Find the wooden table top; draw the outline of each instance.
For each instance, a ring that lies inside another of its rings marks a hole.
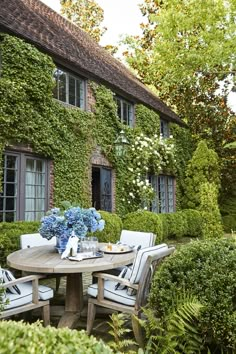
[[[40,247],[35,247],[19,250],[8,255],[7,262],[10,267],[24,271],[38,273],[48,273],[65,274],[89,272],[100,271],[116,268],[123,265],[131,264],[133,261],[136,253],[133,251],[129,253],[117,254],[104,254],[104,256],[100,258],[89,259],[78,262],[65,259],[61,259],[61,255],[56,251],[54,246],[38,246]]]

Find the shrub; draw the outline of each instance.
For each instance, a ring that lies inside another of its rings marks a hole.
[[[175,213],[161,214],[161,219],[164,220],[164,223],[167,224],[168,230],[168,234],[167,238],[180,238],[186,235],[187,225],[187,220],[184,213],[177,212]]]
[[[230,214],[232,215],[227,215],[222,217],[222,219],[224,230],[225,232],[230,233],[233,231],[236,231],[236,214]]]
[[[235,311],[236,305],[236,244],[234,240],[220,239],[215,240],[195,241],[183,246],[164,262],[155,275],[152,285],[149,300],[149,306],[153,309],[157,316],[164,316],[168,311],[172,304],[173,298],[176,297],[176,293],[188,291],[197,297],[204,306],[199,324],[199,328],[205,341],[213,348],[221,347],[225,350],[236,350],[236,315]]]
[[[157,235],[156,243],[160,242],[169,238],[179,238],[184,236],[195,237],[202,237],[202,217],[200,212],[196,210],[184,210],[174,213],[158,214],[147,211],[141,211],[130,213],[126,215],[123,221],[123,228],[128,230],[132,230],[148,232],[152,232]]]
[[[157,238],[156,239],[156,243],[161,242],[163,239],[163,228],[162,221],[160,215],[161,214],[157,214],[147,211],[136,211],[138,212],[133,212],[126,215],[123,221],[123,229],[138,231],[147,232],[151,232],[155,234]]]
[[[107,354],[114,352],[110,348],[101,341],[96,340],[93,336],[88,336],[85,331],[81,331],[71,330],[67,328],[59,329],[48,327],[44,328],[41,324],[37,323],[31,325],[20,322],[6,321],[2,321],[0,324],[0,334],[1,348],[0,350],[1,354],[15,353],[22,354],[58,354],[56,353],[65,354],[69,353],[72,354],[102,353]]]
[[[201,213],[203,220],[203,238],[218,238],[223,236],[223,229],[221,221],[221,217],[218,205],[217,196],[218,198],[218,192],[217,188],[214,183],[205,182],[200,187],[200,204],[199,209]]]
[[[220,183],[220,176],[219,159],[217,153],[213,149],[209,149],[205,141],[200,141],[194,153],[192,158],[188,164],[186,171],[185,186],[184,190],[185,194],[183,200],[183,204],[186,208],[190,208],[195,209],[199,206],[200,202],[200,187],[203,183],[207,182],[214,183],[219,187]]]
[[[183,236],[200,237],[198,238],[202,237],[202,218],[201,213],[197,210],[189,209],[184,210],[180,211],[180,213],[184,214],[187,223],[187,227],[185,231],[185,235]]]
[[[101,242],[110,242],[114,243],[118,240],[120,239],[121,229],[122,231],[122,221],[121,219],[117,214],[111,213],[104,211],[99,211],[102,217],[105,221],[105,226],[103,230],[98,232],[93,233],[93,236],[97,236],[100,243]]]
[[[19,249],[20,249],[20,235],[22,234],[33,233],[37,233],[38,231],[39,226],[39,222],[31,222],[19,221],[17,222],[13,222],[9,223],[5,222],[0,223],[0,265],[3,267],[7,266],[6,265],[6,257],[11,253]]]

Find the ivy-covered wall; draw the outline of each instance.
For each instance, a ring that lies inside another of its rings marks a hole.
[[[113,93],[105,87],[90,82],[90,85],[96,100],[95,113],[87,112],[77,109],[69,108],[54,99],[52,93],[54,85],[53,72],[55,65],[50,57],[42,53],[33,46],[17,38],[1,33],[0,38],[1,64],[0,97],[0,152],[12,145],[18,144],[29,145],[34,153],[54,161],[54,205],[58,205],[63,200],[77,201],[83,207],[91,206],[91,169],[90,160],[93,151],[97,144],[116,172],[116,211],[123,216],[126,212],[137,210],[138,204],[134,202],[131,206],[126,197],[129,192],[129,185],[125,182],[132,177],[126,166],[132,166],[134,159],[132,148],[136,138],[141,135],[155,139],[159,137],[160,121],[158,114],[141,105],[136,105],[136,127],[133,129],[122,125],[117,116],[116,104],[113,98]],[[124,130],[130,142],[129,152],[125,159],[119,159],[115,157],[114,142],[121,128]],[[177,169],[172,165],[169,172]],[[151,155],[149,162],[153,160]]]

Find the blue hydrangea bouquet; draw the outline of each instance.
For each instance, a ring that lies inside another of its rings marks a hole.
[[[41,227],[39,228],[39,232],[41,236],[49,240],[56,235],[57,243],[57,248],[60,254],[66,247],[66,245],[72,233],[81,239],[85,237],[88,232],[92,232],[104,230],[105,222],[101,217],[100,213],[94,208],[82,209],[84,208],[76,207],[71,207],[63,212],[58,208],[54,208],[50,210],[46,216],[41,219]]]

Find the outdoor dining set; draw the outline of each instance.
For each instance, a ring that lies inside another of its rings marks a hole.
[[[137,315],[132,317],[132,324],[135,337],[137,342],[142,344],[142,338],[138,322],[135,318],[141,316],[143,306],[146,304],[148,292],[155,269],[163,259],[173,253],[175,247],[169,247],[164,243],[155,246],[155,235],[152,233],[122,230],[119,242],[115,244],[105,243],[97,243],[96,248],[89,251],[86,248],[77,254],[71,255],[71,251],[65,258],[55,250],[56,242],[54,238],[47,240],[39,234],[31,234],[21,235],[21,249],[8,255],[7,262],[10,268],[22,271],[24,276],[15,280],[11,271],[7,269],[0,269],[0,280],[2,277],[2,287],[7,289],[4,300],[6,300],[4,309],[0,315],[0,319],[38,308],[41,308],[44,325],[50,325],[50,300],[54,295],[53,289],[47,286],[39,284],[40,280],[49,277],[56,277],[56,286],[58,290],[61,275],[66,277],[65,311],[58,323],[58,327],[66,327],[73,328],[80,316],[84,305],[82,275],[87,272],[92,273],[93,281],[88,287],[87,333],[92,332],[97,307],[107,308],[112,310]]]

